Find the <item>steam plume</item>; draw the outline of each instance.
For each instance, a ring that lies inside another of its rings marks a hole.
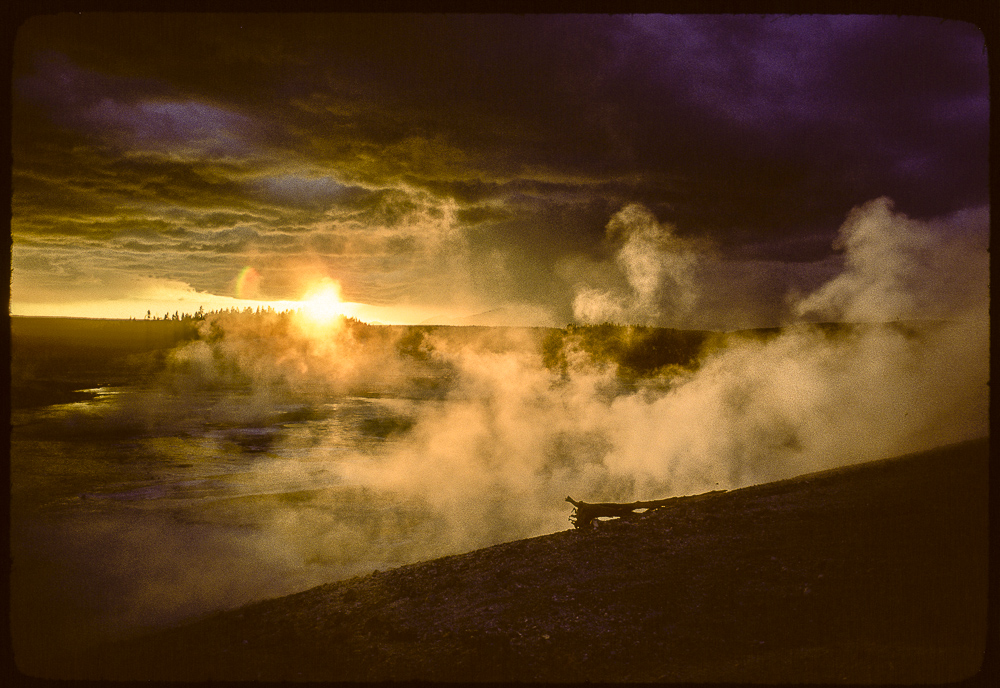
[[[695,367],[671,368],[639,381],[624,380],[615,361],[598,360],[569,335],[562,339],[565,370],[547,367],[537,331],[509,329],[362,328],[343,322],[318,330],[276,313],[251,319],[218,315],[207,322],[201,339],[174,350],[163,383],[126,400],[102,422],[127,426],[122,432],[183,437],[189,429],[247,427],[266,430],[266,448],[238,459],[248,466],[235,497],[199,505],[196,522],[217,524],[211,534],[168,518],[145,520],[143,530],[83,527],[82,537],[116,544],[117,559],[156,562],[141,590],[123,588],[119,624],[191,614],[189,590],[196,590],[207,609],[245,602],[252,591],[272,596],[347,575],[567,528],[566,494],[592,501],[651,499],[742,486],[988,435],[988,211],[981,208],[927,223],[895,214],[889,201],[881,198],[851,211],[840,232],[844,269],[821,287],[791,303],[802,317],[855,321],[854,326],[824,326],[798,321],[776,334],[732,334],[705,350]],[[622,243],[614,258],[630,290],[579,293],[576,308],[595,319],[641,318],[665,306],[681,312],[696,303],[698,248],[676,237],[639,206],[629,206],[608,225]],[[188,443],[186,461],[220,461],[206,444]],[[148,558],[151,548],[173,556]]]
[[[607,238],[618,246],[611,269],[619,270],[628,285],[623,289],[603,289],[585,285],[577,292],[572,311],[577,319],[586,322],[608,322],[647,324],[659,324],[664,316],[677,321],[689,312],[697,299],[696,269],[699,258],[699,251],[696,242],[677,237],[672,226],[659,223],[649,210],[638,204],[629,204],[613,217],[607,227]]]

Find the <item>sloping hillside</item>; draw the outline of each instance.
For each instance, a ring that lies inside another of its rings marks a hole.
[[[632,518],[510,543],[323,586],[299,594],[260,603],[92,653],[70,666],[47,668],[51,675],[157,679],[605,681],[936,682],[961,679],[978,671],[985,649],[988,542],[988,440],[979,440],[912,456],[861,465],[721,494]]]

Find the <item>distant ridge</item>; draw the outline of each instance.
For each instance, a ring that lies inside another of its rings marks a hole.
[[[423,321],[419,324],[426,325],[463,326],[503,326],[507,324],[506,319],[510,316],[506,308],[498,308],[472,315],[458,318],[433,317]]]

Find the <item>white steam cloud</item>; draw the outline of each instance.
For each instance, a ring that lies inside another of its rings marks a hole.
[[[895,213],[890,199],[883,197],[852,210],[841,228],[834,247],[845,251],[845,266],[843,272],[797,304],[797,315],[849,322],[882,322],[901,319],[967,317],[973,309],[985,307],[988,301],[988,254],[986,250],[988,231],[988,214],[985,209],[963,213],[939,223],[920,222]]]
[[[412,558],[561,529],[566,523],[565,494],[593,500],[649,499],[745,485],[975,438],[988,433],[988,268],[986,211],[965,213],[930,224],[893,213],[888,199],[879,199],[850,212],[837,241],[844,251],[844,271],[794,305],[800,314],[861,323],[848,329],[794,323],[770,338],[735,335],[705,354],[695,370],[673,369],[630,388],[616,376],[616,364],[594,360],[568,337],[562,340],[569,366],[563,375],[545,366],[536,339],[519,331],[487,331],[457,339],[443,331],[413,335],[401,330],[362,341],[348,328],[325,333],[248,331],[236,321],[216,324],[218,337],[177,350],[175,360],[198,371],[239,369],[252,380],[253,397],[214,414],[264,412],[275,399],[312,390],[314,398],[365,388],[404,397],[421,394],[420,381],[448,379],[432,400],[406,408],[404,430],[376,450],[352,458],[330,457],[329,469],[345,482],[415,508],[436,524],[408,541]],[[598,319],[631,319],[666,304],[682,311],[693,303],[695,250],[638,206],[628,206],[609,223],[609,231],[623,242],[615,258],[633,291],[626,295],[581,293],[576,306]]]
[[[566,495],[590,501],[652,499],[743,486],[988,435],[989,351],[987,209],[966,212],[934,222],[919,222],[895,213],[882,198],[852,211],[840,233],[844,271],[791,305],[803,316],[860,323],[835,327],[798,322],[777,333],[713,338],[695,366],[667,368],[637,381],[618,374],[618,362],[591,356],[577,331],[543,341],[545,332],[510,329],[309,327],[285,316],[215,317],[206,324],[202,339],[174,350],[164,384],[129,404],[115,421],[159,428],[189,424],[225,428],[256,423],[270,432],[268,450],[252,455],[254,469],[241,498],[199,506],[205,523],[226,523],[241,535],[216,548],[207,534],[194,563],[179,558],[177,575],[158,571],[128,618],[155,618],[193,587],[222,606],[247,601],[247,585],[271,596],[330,579],[568,528]],[[581,292],[574,307],[591,320],[638,320],[664,306],[680,312],[694,304],[697,250],[637,206],[629,206],[608,225],[622,243],[614,259],[630,287],[627,292]],[[344,442],[345,417],[332,410],[318,422],[288,422],[296,414],[345,403],[350,394],[367,404],[361,423],[375,434],[364,444]],[[183,553],[190,531],[164,529],[129,545]],[[543,348],[555,341],[567,363],[564,369],[547,366]],[[200,445],[188,461],[207,460],[208,449]],[[211,568],[217,581],[191,580]]]
[[[936,223],[919,222],[894,213],[886,198],[853,210],[840,233],[846,264],[842,273],[799,302],[797,312],[863,324],[839,330],[801,323],[772,338],[735,337],[704,358],[696,371],[663,375],[636,392],[617,387],[614,374],[578,351],[568,379],[556,384],[537,358],[523,352],[482,353],[474,349],[450,350],[444,341],[434,351],[456,368],[459,382],[446,406],[419,420],[411,434],[377,463],[353,465],[352,479],[421,498],[445,514],[462,546],[482,544],[496,533],[510,537],[559,528],[566,519],[559,497],[569,492],[590,499],[647,499],[750,484],[984,436],[988,431],[988,269],[985,212],[967,213]],[[630,205],[608,227],[625,238],[616,258],[634,291],[626,298],[583,291],[575,304],[596,319],[632,316],[666,303],[682,309],[691,305],[694,251],[671,235],[640,207]]]
[[[573,302],[574,316],[580,321],[590,323],[612,322],[616,323],[657,324],[665,317],[678,321],[687,315],[697,300],[696,271],[701,252],[696,242],[676,236],[672,225],[659,223],[649,210],[638,204],[630,204],[614,216],[607,226],[607,239],[618,245],[613,262],[604,269],[618,270],[627,283],[624,288],[598,288],[586,285],[580,288]]]

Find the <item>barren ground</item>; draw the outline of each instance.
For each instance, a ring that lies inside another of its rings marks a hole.
[[[605,521],[590,529],[559,532],[335,583],[215,615],[178,628],[96,650],[64,666],[48,666],[41,672],[51,676],[134,679],[536,681],[775,682],[922,683],[960,680],[978,672],[986,649],[988,529],[988,440],[980,440],[924,453],[733,491],[624,520]]]

